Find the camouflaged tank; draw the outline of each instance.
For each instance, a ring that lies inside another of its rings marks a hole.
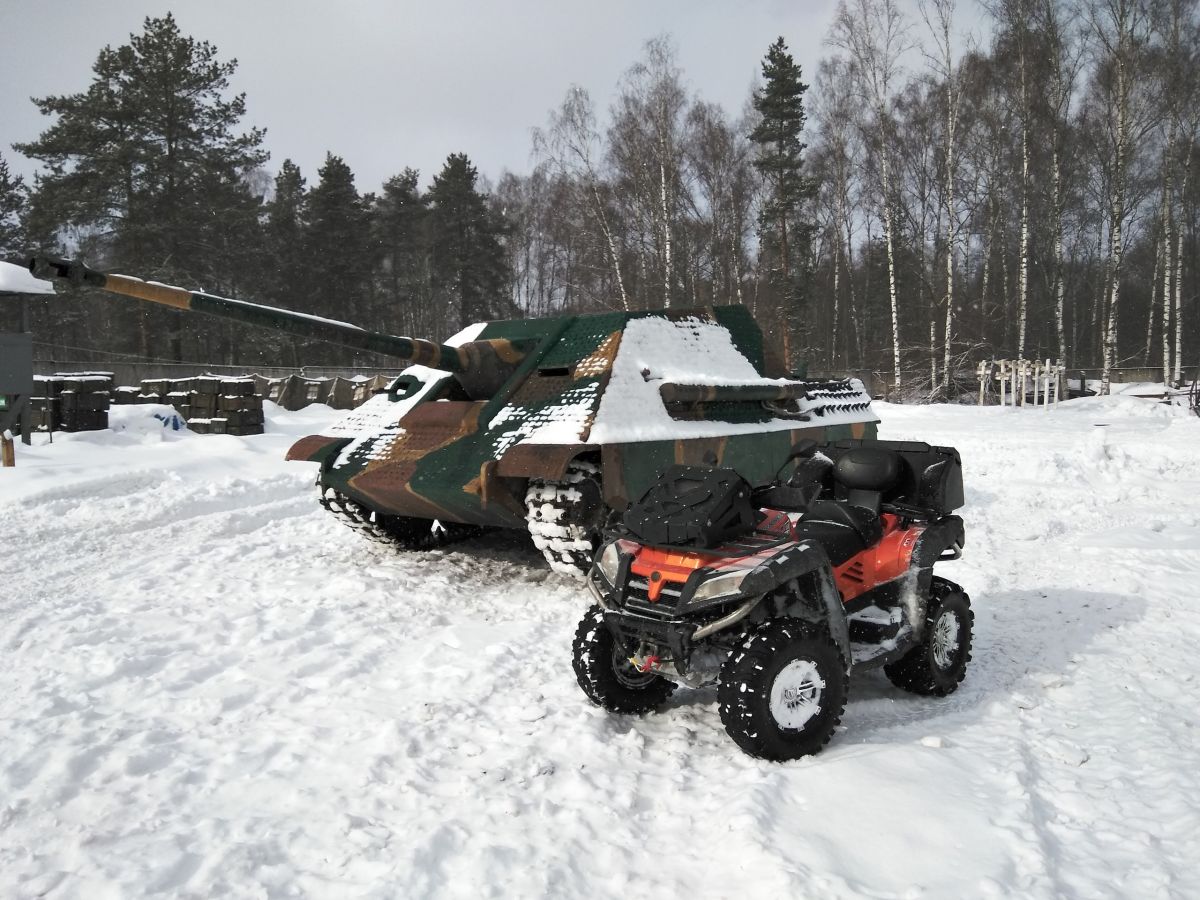
[[[611,313],[480,323],[467,328],[443,345],[368,331],[348,324],[94,271],[77,262],[41,257],[31,260],[33,274],[61,277],[129,296],[385,354],[413,363],[388,388],[319,434],[297,440],[286,458],[317,463],[322,504],[368,536],[410,549],[429,548],[487,527],[526,528],[555,569],[585,572],[606,520],[644,492],[664,467],[675,463],[731,466],[752,484],[771,480],[796,441],[873,437],[877,420],[861,382],[789,380],[767,362],[761,330],[744,306]]]

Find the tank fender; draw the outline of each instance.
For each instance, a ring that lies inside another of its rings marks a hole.
[[[775,615],[794,617],[815,624],[825,624],[848,665],[852,659],[849,636],[849,627],[841,597],[836,587],[830,562],[824,548],[815,542],[802,541],[793,548],[780,553],[760,568],[767,574],[762,585],[764,593],[774,590]],[[746,588],[756,588],[748,578]]]
[[[515,445],[500,456],[495,473],[504,478],[536,478],[552,481],[560,480],[564,477],[568,464],[584,454],[600,451],[600,446],[579,443],[573,444],[540,444],[524,442]]]
[[[322,471],[328,467],[344,447],[351,443],[352,439],[348,438],[335,438],[319,435],[312,435],[300,439],[287,451],[286,461],[308,461],[321,463]]]
[[[931,587],[934,564],[948,553],[953,554],[948,558],[958,558],[965,543],[965,530],[963,520],[958,515],[947,515],[926,527],[918,539],[913,551],[911,565],[916,572],[918,595],[922,597],[928,596]]]

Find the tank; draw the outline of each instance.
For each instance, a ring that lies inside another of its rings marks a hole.
[[[862,382],[855,379],[818,381],[789,378],[768,360],[761,331],[747,308],[739,305],[592,314],[476,323],[443,344],[371,331],[350,324],[96,271],[76,261],[40,256],[29,261],[34,275],[63,278],[123,295],[388,355],[411,364],[387,388],[321,433],[297,440],[286,458],[317,464],[320,502],[366,536],[411,550],[427,549],[495,527],[527,530],[553,568],[573,574],[586,572],[605,525],[673,464],[731,467],[752,484],[769,482],[787,462],[792,446],[806,437],[820,442],[875,437],[877,420]]]

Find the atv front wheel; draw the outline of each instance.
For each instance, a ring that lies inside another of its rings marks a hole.
[[[897,686],[912,693],[929,696],[945,696],[955,691],[964,678],[971,656],[973,616],[968,595],[956,583],[934,576],[922,641],[897,661],[884,667],[885,674]]]
[[[831,738],[845,706],[847,690],[847,666],[836,644],[825,632],[817,632],[794,618],[778,618],[762,623],[722,666],[718,694],[720,716],[728,733],[741,749],[753,756],[776,761],[790,760],[819,752]]]
[[[639,671],[626,655],[605,623],[602,608],[593,604],[584,616],[577,630],[573,644],[573,667],[582,690],[596,704],[612,712],[638,715],[662,705],[675,689],[675,684],[658,674]]]

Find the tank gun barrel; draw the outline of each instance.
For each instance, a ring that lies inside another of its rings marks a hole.
[[[509,341],[473,341],[455,347],[426,340],[404,337],[368,330],[355,325],[298,312],[193,291],[123,275],[102,273],[78,261],[37,254],[29,259],[29,270],[37,277],[61,279],[181,310],[188,310],[393,357],[412,363],[454,373],[465,383],[469,381],[481,389],[506,379],[524,355],[526,348]]]

